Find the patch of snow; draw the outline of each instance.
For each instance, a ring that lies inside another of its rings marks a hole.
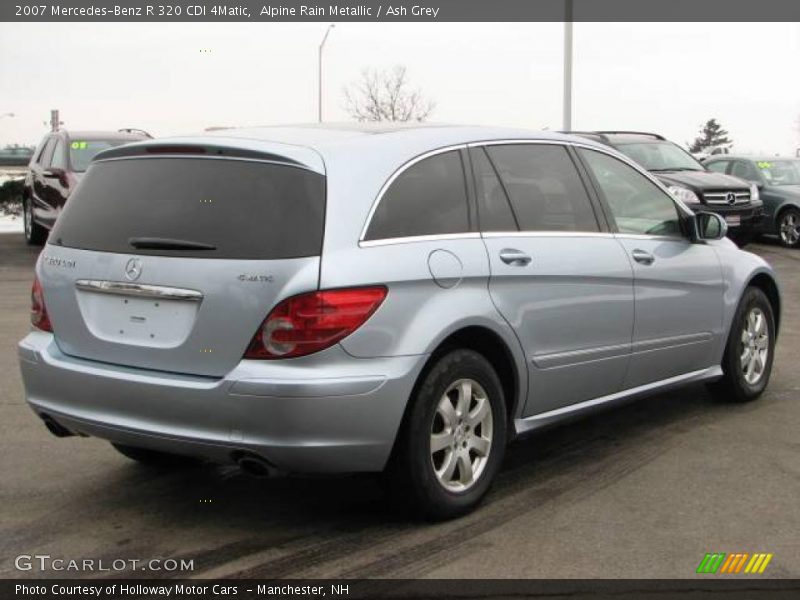
[[[23,218],[20,216],[0,215],[0,233],[23,233]]]

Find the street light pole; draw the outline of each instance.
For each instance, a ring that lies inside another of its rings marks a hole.
[[[562,130],[569,131],[572,129],[572,80],[573,58],[573,0],[565,0],[564,44],[564,67],[563,116]]]
[[[335,24],[330,24],[326,30],[318,49],[318,121],[322,123],[322,94],[323,80],[322,61],[323,49],[331,30],[335,27]]]

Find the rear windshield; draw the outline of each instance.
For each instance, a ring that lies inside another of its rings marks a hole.
[[[153,157],[95,162],[70,197],[49,238],[51,243],[68,247],[108,252],[211,258],[271,259],[317,256],[321,253],[325,207],[325,177],[299,167],[245,160]]]

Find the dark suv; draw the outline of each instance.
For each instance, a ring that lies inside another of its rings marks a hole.
[[[28,243],[39,245],[45,241],[68,197],[86,170],[93,157],[101,150],[152,137],[143,130],[125,129],[117,131],[72,131],[61,130],[46,135],[35,151],[31,159],[23,190],[23,208],[25,237]]]
[[[724,217],[729,227],[729,237],[742,247],[756,235],[763,213],[763,207],[757,186],[736,177],[711,171],[680,147],[660,135],[653,133],[618,131],[599,131],[595,132],[571,132],[577,135],[608,145],[623,153],[652,173],[681,201],[696,212],[703,211],[712,211]]]

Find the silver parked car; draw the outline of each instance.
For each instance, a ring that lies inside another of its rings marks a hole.
[[[507,444],[516,436],[591,409],[692,382],[709,382],[721,397],[740,402],[759,397],[768,383],[779,322],[780,297],[774,273],[764,261],[727,241],[725,221],[712,213],[693,214],[651,176],[615,150],[582,138],[520,130],[450,126],[374,129],[353,127],[226,130],[201,136],[147,141],[108,150],[97,156],[62,213],[38,261],[32,296],[32,331],[18,346],[28,403],[55,435],[87,435],[107,439],[128,458],[161,464],[181,455],[235,463],[254,473],[387,471],[400,490],[429,515],[447,517],[466,512],[482,498],[498,470]]]

